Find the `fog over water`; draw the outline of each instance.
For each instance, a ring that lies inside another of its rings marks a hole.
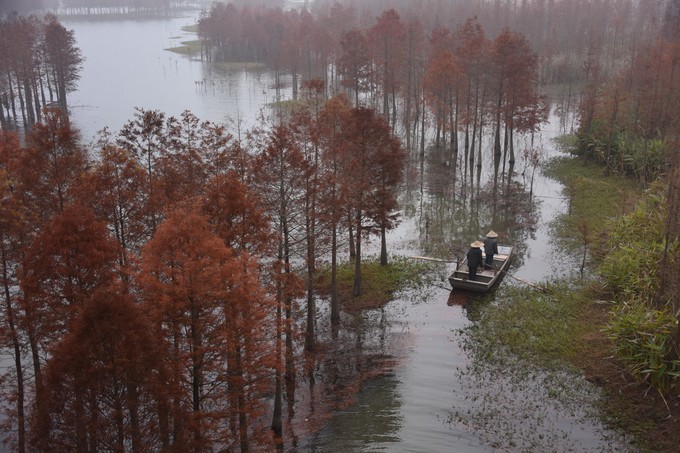
[[[64,17],[59,19],[66,28],[74,30],[78,46],[86,58],[76,92],[70,94],[68,100],[73,123],[81,130],[84,141],[90,141],[98,131],[105,127],[115,131],[133,117],[135,107],[151,110],[158,110],[172,116],[178,116],[185,110],[189,110],[201,119],[219,122],[240,120],[246,129],[253,125],[262,107],[278,97],[270,73],[254,67],[243,69],[216,69],[198,59],[177,54],[164,49],[180,46],[182,41],[195,39],[195,34],[182,31],[182,27],[195,24],[198,12],[181,17],[168,19],[83,20]],[[290,98],[290,89],[283,88],[280,92],[281,99]]]

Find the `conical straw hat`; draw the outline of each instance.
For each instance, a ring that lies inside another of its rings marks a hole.
[[[498,236],[498,234],[492,230],[490,230],[486,235],[486,237],[491,238],[497,238]]]
[[[478,248],[482,247],[484,245],[483,243],[479,241],[474,241],[476,242],[471,243],[471,247]]]

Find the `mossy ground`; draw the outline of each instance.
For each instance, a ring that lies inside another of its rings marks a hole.
[[[423,277],[429,275],[434,267],[430,264],[402,257],[390,257],[386,266],[381,266],[377,257],[368,257],[362,261],[362,294],[358,296],[353,296],[354,280],[354,261],[338,264],[337,275],[337,290],[340,303],[346,311],[353,312],[365,309],[380,308],[393,299],[396,292],[404,289],[417,287],[423,285]],[[325,266],[319,270],[317,282],[317,290],[321,295],[330,295],[330,266]]]

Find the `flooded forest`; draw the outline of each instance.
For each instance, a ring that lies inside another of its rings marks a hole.
[[[680,175],[678,153],[680,86],[680,0],[275,0],[222,2],[154,0],[10,0],[0,5],[0,273],[0,437],[3,451],[227,452],[406,451],[664,451],[680,419],[680,287]],[[513,255],[494,288],[480,294],[452,287],[451,274],[487,236]],[[607,394],[621,387],[667,414],[639,429],[615,420]]]

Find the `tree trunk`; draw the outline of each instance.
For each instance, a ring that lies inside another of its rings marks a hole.
[[[350,221],[348,222],[349,228],[348,227],[349,233],[349,253],[350,259],[354,259],[356,256],[356,252],[353,227],[352,226],[351,215],[348,211],[348,216]]]
[[[17,385],[16,402],[17,430],[17,452],[22,453],[26,452],[26,426],[25,411],[24,407],[25,401],[24,377],[21,356],[21,349],[14,319],[14,309],[12,305],[12,301],[8,276],[8,263],[4,246],[4,237],[0,237],[0,253],[2,254],[3,276],[3,287],[5,299],[6,317],[7,325],[9,329],[9,334],[14,353],[14,361]]]
[[[312,242],[308,243],[307,270],[307,321],[305,343],[305,350],[308,352],[312,352],[315,348],[315,315],[314,284],[314,276],[315,272],[314,265],[314,247]],[[315,239],[308,239],[308,241],[313,241]]]
[[[286,338],[285,343],[285,358],[286,366],[285,377],[287,384],[287,388],[294,388],[295,376],[294,354],[293,347],[293,312],[292,308],[293,300],[288,296],[285,300],[285,334]],[[287,222],[283,221],[283,227],[284,246],[284,268],[287,275],[291,274],[290,257],[290,252],[289,235]],[[293,399],[292,395],[288,395],[289,404],[292,404]]]
[[[237,396],[238,406],[239,430],[240,451],[243,453],[247,453],[249,450],[249,425],[247,413],[247,408],[246,397],[244,389],[244,378],[242,366],[242,359],[241,348],[239,344],[236,350],[237,375],[240,383],[237,387],[238,397]]]
[[[192,400],[192,407],[194,419],[193,429],[194,441],[196,446],[201,445],[203,436],[201,428],[201,424],[199,421],[201,417],[201,396],[200,391],[202,383],[201,372],[201,359],[198,354],[201,349],[201,337],[198,324],[199,320],[198,311],[191,297],[189,301],[191,311],[190,339],[191,343],[190,347],[192,367],[191,376]]]
[[[515,161],[514,142],[514,130],[512,120],[509,129],[509,152],[510,150],[509,162],[511,166],[514,166],[516,159]]]
[[[356,298],[362,294],[361,261],[362,220],[361,209],[358,209],[356,216],[356,245],[355,268],[354,283],[353,290],[353,294]]]
[[[425,156],[425,117],[426,113],[425,104],[424,87],[423,89],[423,99],[421,105],[421,116],[420,120],[421,124],[420,150],[420,154],[421,158]]]
[[[280,279],[277,283],[277,299],[276,322],[276,342],[275,346],[276,350],[275,381],[275,390],[273,414],[271,428],[276,436],[280,437],[282,433],[282,370],[282,365],[281,361],[283,348],[282,341],[283,328],[282,325],[282,297],[281,284]],[[281,259],[281,252],[278,257]]]
[[[139,420],[139,397],[136,383],[128,383],[127,390],[129,396],[128,401],[128,412],[130,420],[130,435],[132,448],[131,452],[141,452],[142,450],[141,445],[142,435],[140,431]]]
[[[331,324],[333,333],[337,333],[337,327],[339,326],[340,316],[339,304],[337,292],[337,228],[334,221],[332,228],[331,245],[331,292],[330,296],[331,300]]]
[[[387,249],[386,242],[386,228],[384,222],[381,226],[381,251],[380,264],[385,267],[388,263]]]
[[[314,164],[314,172],[308,184],[312,188],[308,191],[310,198],[306,216],[307,234],[307,274],[308,278],[307,287],[307,321],[305,343],[305,351],[312,352],[315,348],[315,319],[316,311],[314,295],[314,285],[316,249],[316,189],[318,185],[319,157],[318,145],[314,145],[314,152],[313,156]]]

